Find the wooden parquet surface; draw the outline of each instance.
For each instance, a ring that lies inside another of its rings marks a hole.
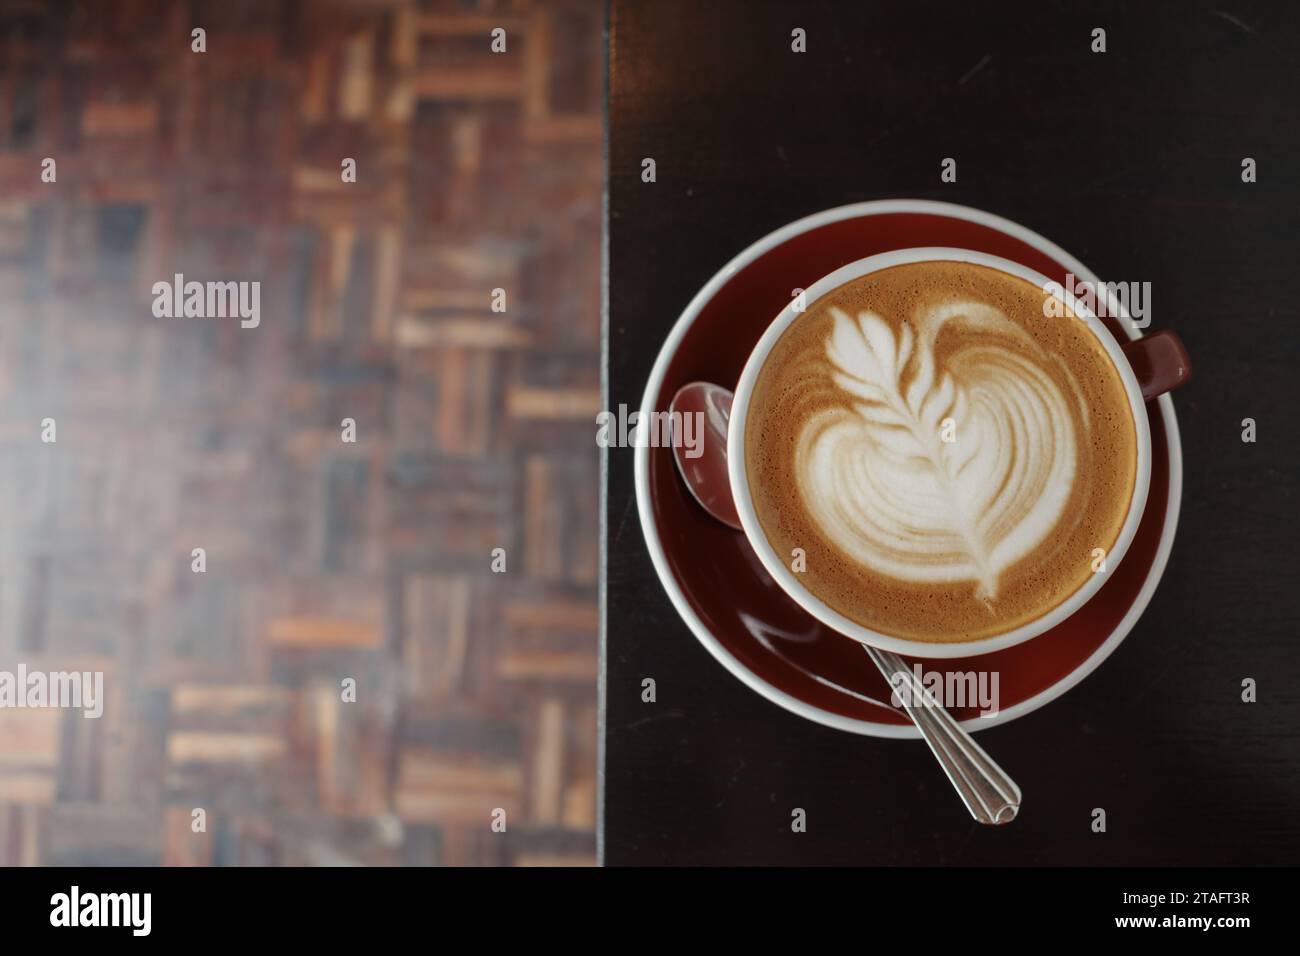
[[[425,2],[345,0],[0,0],[0,668],[103,671],[106,712],[96,721],[67,710],[0,709],[0,864],[580,864],[594,861],[597,653],[599,302],[604,11],[599,2]],[[155,318],[151,285],[179,273],[194,281],[260,281],[260,326],[244,330],[236,318]],[[193,28],[206,30],[206,53],[190,49]],[[57,442],[41,441],[43,419],[57,422]],[[56,160],[56,182],[41,181],[43,158]],[[342,419],[356,420],[356,443],[342,441]],[[191,570],[191,549],[202,547],[208,570]],[[493,29],[506,30],[506,52],[491,51]],[[341,681],[356,679],[356,702],[343,701]],[[492,572],[493,549],[505,549],[506,572]],[[341,178],[344,158],[356,160],[356,183]],[[195,808],[206,811],[205,832],[192,830]],[[496,809],[505,810],[505,833],[491,829]]]

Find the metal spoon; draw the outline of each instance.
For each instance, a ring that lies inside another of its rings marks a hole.
[[[1011,822],[1017,816],[1022,800],[1020,788],[969,736],[897,654],[863,644],[863,648],[892,688],[974,819],[984,824],[999,825]],[[702,508],[715,519],[738,531],[743,531],[731,494],[727,463],[727,426],[733,397],[731,392],[711,383],[693,382],[680,388],[671,402],[672,421],[681,421],[680,415],[703,413],[704,431],[695,458],[688,457],[681,441],[673,441],[673,456],[684,482]]]

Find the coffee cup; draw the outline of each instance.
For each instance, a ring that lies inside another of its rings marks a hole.
[[[1186,380],[1191,367],[1174,333],[1158,332],[1121,345],[1090,306],[1044,276],[1010,260],[953,247],[897,250],[847,264],[812,284],[773,320],[751,352],[735,389],[727,440],[728,478],[741,526],[763,566],[787,595],[814,618],[850,639],[898,653],[937,658],[977,655],[1013,646],[1050,630],[1092,598],[1125,555],[1145,508],[1151,472],[1151,439],[1145,403]],[[806,377],[791,357],[778,402],[764,396],[764,372],[775,350],[794,348],[788,344],[813,320],[832,360]],[[785,401],[808,403],[799,393],[840,387],[848,391],[774,438],[770,457],[750,426]],[[889,323],[873,310],[848,307],[891,294],[921,310]],[[1041,294],[1043,326],[1006,318],[1028,300],[1028,288]],[[930,430],[945,409],[944,427],[967,428],[947,450]],[[903,422],[928,362],[934,395],[915,397],[916,421]],[[964,539],[944,509],[960,498],[969,530]],[[809,574],[808,561],[843,565],[841,576]],[[1087,548],[1092,518],[1107,528],[1103,547]],[[881,380],[898,375],[893,404],[881,398]],[[768,469],[767,459],[787,454],[799,468]],[[1122,304],[1109,297],[1105,313],[1128,322]],[[1067,357],[1051,354],[1061,340],[1072,343]],[[807,531],[811,548],[787,547]],[[961,460],[943,484],[946,463]],[[1020,303],[999,309],[1000,297]],[[966,297],[954,300],[947,283]]]

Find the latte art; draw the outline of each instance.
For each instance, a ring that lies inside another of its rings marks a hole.
[[[834,326],[825,343],[835,385],[843,392],[844,409],[828,408],[811,417],[800,431],[794,464],[798,488],[818,529],[843,552],[871,568],[907,582],[975,581],[981,600],[996,600],[1000,574],[1039,546],[1060,520],[1076,477],[1076,414],[1087,429],[1087,414],[1075,392],[1065,393],[1053,358],[996,308],[975,301],[955,301],[922,309],[896,333],[883,318],[866,310],[854,317],[833,306]],[[936,360],[935,341],[950,323],[980,334]]]
[[[818,602],[879,633],[920,641],[961,642],[1007,632],[1056,608],[1091,577],[1097,549],[1109,553],[1124,523],[1137,478],[1136,430],[1124,383],[1104,347],[1085,323],[1068,314],[1044,315],[1044,290],[1015,276],[966,262],[936,261],[894,266],[845,284],[813,303],[786,328],[763,360],[747,402],[744,446],[746,478],[755,515],[768,544]]]

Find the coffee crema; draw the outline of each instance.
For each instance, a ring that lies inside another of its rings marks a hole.
[[[778,556],[791,568],[798,548],[804,553],[797,578],[818,600],[861,625],[887,635],[928,642],[963,642],[1006,633],[1051,611],[1086,582],[1101,551],[1108,555],[1125,522],[1137,476],[1136,431],[1122,377],[1086,323],[1072,315],[1045,315],[1046,292],[1025,280],[973,263],[938,261],[895,266],[847,283],[815,302],[785,330],[766,358],[754,384],[745,427],[745,455],[749,487],[759,523]]]

